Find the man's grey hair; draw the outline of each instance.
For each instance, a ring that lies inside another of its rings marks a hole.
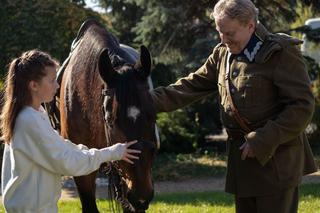
[[[258,21],[258,16],[259,12],[251,0],[221,0],[214,6],[214,11],[210,14],[210,18],[213,19],[220,19],[224,17],[224,16],[228,16],[229,18],[238,20],[241,24],[248,24],[250,20],[254,20],[256,24]]]

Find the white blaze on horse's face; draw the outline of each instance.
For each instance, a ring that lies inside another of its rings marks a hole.
[[[132,121],[135,122],[138,117],[140,113],[140,111],[137,107],[133,106],[132,106],[128,108],[128,113],[127,113],[129,118],[134,120]]]

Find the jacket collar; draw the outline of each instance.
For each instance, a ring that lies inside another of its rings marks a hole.
[[[248,59],[250,61],[248,62],[253,62],[255,58],[255,57],[260,49],[263,43],[263,41],[259,39],[259,37],[254,33],[253,33],[248,43],[241,53],[236,56],[239,56],[244,57]]]
[[[255,61],[255,58],[262,46],[264,42],[268,37],[269,33],[262,24],[258,23],[255,31],[252,35],[248,43],[245,47],[241,53],[234,55],[236,57],[245,58],[251,63]]]
[[[269,39],[271,33],[267,31],[267,29],[259,22],[258,21],[255,31],[255,35],[263,42]]]

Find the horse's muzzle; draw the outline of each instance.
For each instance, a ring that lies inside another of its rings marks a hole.
[[[137,199],[135,195],[134,194],[129,192],[127,196],[128,200],[130,203],[134,208],[136,212],[143,212],[149,208],[149,205],[151,201],[152,200],[154,195],[154,191],[152,191],[152,193],[148,198],[147,200],[141,200]]]

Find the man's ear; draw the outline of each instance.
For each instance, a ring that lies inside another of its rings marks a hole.
[[[256,27],[256,24],[254,20],[250,20],[248,24],[249,28],[251,32],[254,32]]]

